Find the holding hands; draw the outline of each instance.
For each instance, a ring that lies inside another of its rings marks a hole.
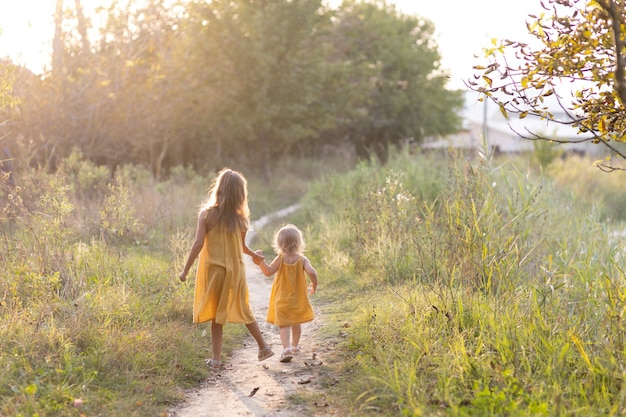
[[[254,264],[257,265],[259,265],[265,258],[261,249],[259,249],[255,251],[254,250],[254,254],[258,256],[252,256]]]

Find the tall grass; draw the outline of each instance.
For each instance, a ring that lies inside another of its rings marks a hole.
[[[175,282],[168,257],[158,250],[150,250],[133,202],[130,177],[126,169],[113,174],[79,160],[74,156],[54,174],[35,169],[25,170],[19,177],[15,188],[5,181],[2,185],[3,218],[1,236],[3,242],[0,287],[0,398],[0,415],[76,415],[80,412],[91,415],[156,415],[167,404],[180,398],[176,386],[195,384],[205,373],[195,362],[203,356],[197,347],[201,342],[199,336],[180,337],[190,329],[187,310],[189,287],[180,286]]]
[[[548,166],[546,171],[558,187],[571,191],[578,198],[599,202],[601,218],[611,221],[626,221],[626,190],[623,186],[623,171],[605,172],[597,168],[593,159],[589,157],[573,156],[566,159],[556,159]]]
[[[203,326],[194,326],[191,322],[192,283],[181,284],[177,278],[194,235],[196,213],[214,174],[200,175],[187,167],[176,167],[166,180],[157,183],[146,170],[135,166],[118,167],[114,172],[86,161],[79,152],[75,152],[53,172],[27,167],[23,161],[16,161],[15,187],[6,175],[0,178],[0,387],[0,416],[148,416],[165,415],[169,407],[182,399],[184,388],[198,385],[208,375],[203,363],[210,340]],[[287,173],[278,175],[282,180],[271,188],[250,176],[250,202],[256,216],[266,214],[259,210],[280,208],[283,201],[298,201],[311,177],[322,175],[323,169],[311,173],[316,164],[299,164],[285,160],[284,167],[307,166],[307,172],[288,172],[293,184],[288,188]],[[225,351],[233,348],[243,332],[235,326],[225,329]]]
[[[348,175],[336,176],[313,187],[306,199],[306,221],[310,226],[311,246],[318,247],[324,286],[334,288],[327,300],[337,303],[337,294],[359,298],[343,349],[346,359],[345,372],[357,374],[335,394],[354,414],[393,415],[618,415],[626,411],[624,326],[623,317],[626,312],[626,279],[609,240],[609,225],[601,221],[600,207],[578,199],[570,192],[563,192],[547,178],[524,173],[509,164],[495,165],[492,161],[467,159],[453,154],[445,164],[435,164],[431,156],[402,153],[395,155],[390,165],[364,164]]]
[[[246,169],[253,218],[302,199],[303,208],[291,220],[303,228],[310,255],[320,274],[319,294],[325,310],[342,323],[340,353],[345,360],[341,372],[353,377],[328,385],[334,400],[352,415],[621,415],[626,411],[624,322],[626,291],[622,247],[607,218],[607,198],[594,187],[583,187],[587,177],[575,177],[564,168],[579,169],[577,163],[553,170],[560,160],[555,159],[544,177],[518,169],[513,164],[467,158],[462,155],[413,155],[405,151],[394,154],[386,166],[367,160],[348,172],[336,163],[328,175],[323,163],[283,160],[271,184]],[[167,179],[158,183],[140,167],[122,167],[114,172],[91,164],[76,152],[53,173],[17,165],[17,186],[0,176],[0,415],[97,415],[159,416],[182,397],[181,388],[198,384],[207,374],[202,362],[210,341],[201,327],[190,324],[192,286],[175,280],[193,237],[195,215],[213,174],[200,175],[187,167],[176,167]],[[233,346],[240,334],[236,328],[226,328],[225,343]],[[273,230],[270,226],[260,234],[266,243]]]

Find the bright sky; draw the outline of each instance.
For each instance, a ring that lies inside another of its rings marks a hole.
[[[508,39],[520,41],[527,41],[531,39],[526,26],[529,14],[540,15],[543,11],[539,0],[443,0],[439,1],[427,0],[395,0],[396,7],[404,13],[421,16],[434,22],[436,39],[442,59],[442,67],[450,72],[451,77],[450,86],[456,88],[463,88],[463,81],[469,79],[474,72],[472,66],[484,62],[482,50],[492,46],[492,39]]]
[[[387,0],[404,13],[421,16],[429,19],[435,24],[437,40],[442,58],[442,67],[450,72],[451,78],[450,87],[463,88],[463,82],[473,74],[472,66],[478,63],[475,56],[481,56],[482,48],[491,46],[491,38],[503,39],[528,40],[525,23],[529,13],[541,13],[540,0]],[[44,65],[48,65],[50,61],[52,39],[54,32],[52,21],[55,4],[55,0],[30,0],[10,1],[4,0],[0,8],[0,57],[10,56],[14,62],[25,65],[34,72],[39,73]],[[107,0],[82,0],[84,12],[88,13]],[[68,6],[73,5],[74,1],[64,0]],[[340,0],[329,0],[331,4],[337,4]]]

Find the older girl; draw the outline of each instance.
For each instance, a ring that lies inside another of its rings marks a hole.
[[[247,182],[241,173],[225,168],[219,172],[210,190],[208,198],[201,208],[197,220],[196,236],[183,270],[178,277],[184,282],[188,273],[196,258],[200,255],[196,278],[193,311],[193,323],[211,322],[211,334],[213,357],[205,362],[212,368],[217,370],[221,365],[221,357],[223,326],[228,323],[238,323],[245,324],[259,346],[258,360],[262,361],[274,355],[271,349],[265,341],[249,304],[249,296],[243,257],[244,253],[252,257],[255,263],[259,263],[263,257],[250,249],[244,240],[249,226],[249,209],[247,199]]]

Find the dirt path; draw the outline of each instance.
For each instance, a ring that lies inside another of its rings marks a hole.
[[[318,346],[315,335],[320,326],[320,317],[316,308],[316,319],[310,323],[303,324],[301,341],[302,353],[294,358],[291,363],[280,363],[279,359],[282,348],[277,328],[266,323],[265,320],[272,281],[272,277],[265,277],[261,272],[259,267],[253,264],[250,257],[245,256],[247,275],[250,296],[250,303],[266,339],[272,346],[276,355],[260,363],[257,359],[258,348],[249,334],[240,348],[233,352],[233,356],[226,358],[220,371],[211,371],[209,377],[200,388],[186,393],[186,400],[184,404],[170,411],[169,417],[199,417],[218,416],[223,417],[236,416],[275,417],[318,415],[334,415],[328,405],[322,400],[292,404],[288,398],[293,395],[314,393],[316,398],[323,398],[323,391],[318,379],[325,351],[323,347]],[[254,223],[254,229],[259,230],[274,217],[284,217],[296,210],[296,205],[268,217],[263,218]]]

